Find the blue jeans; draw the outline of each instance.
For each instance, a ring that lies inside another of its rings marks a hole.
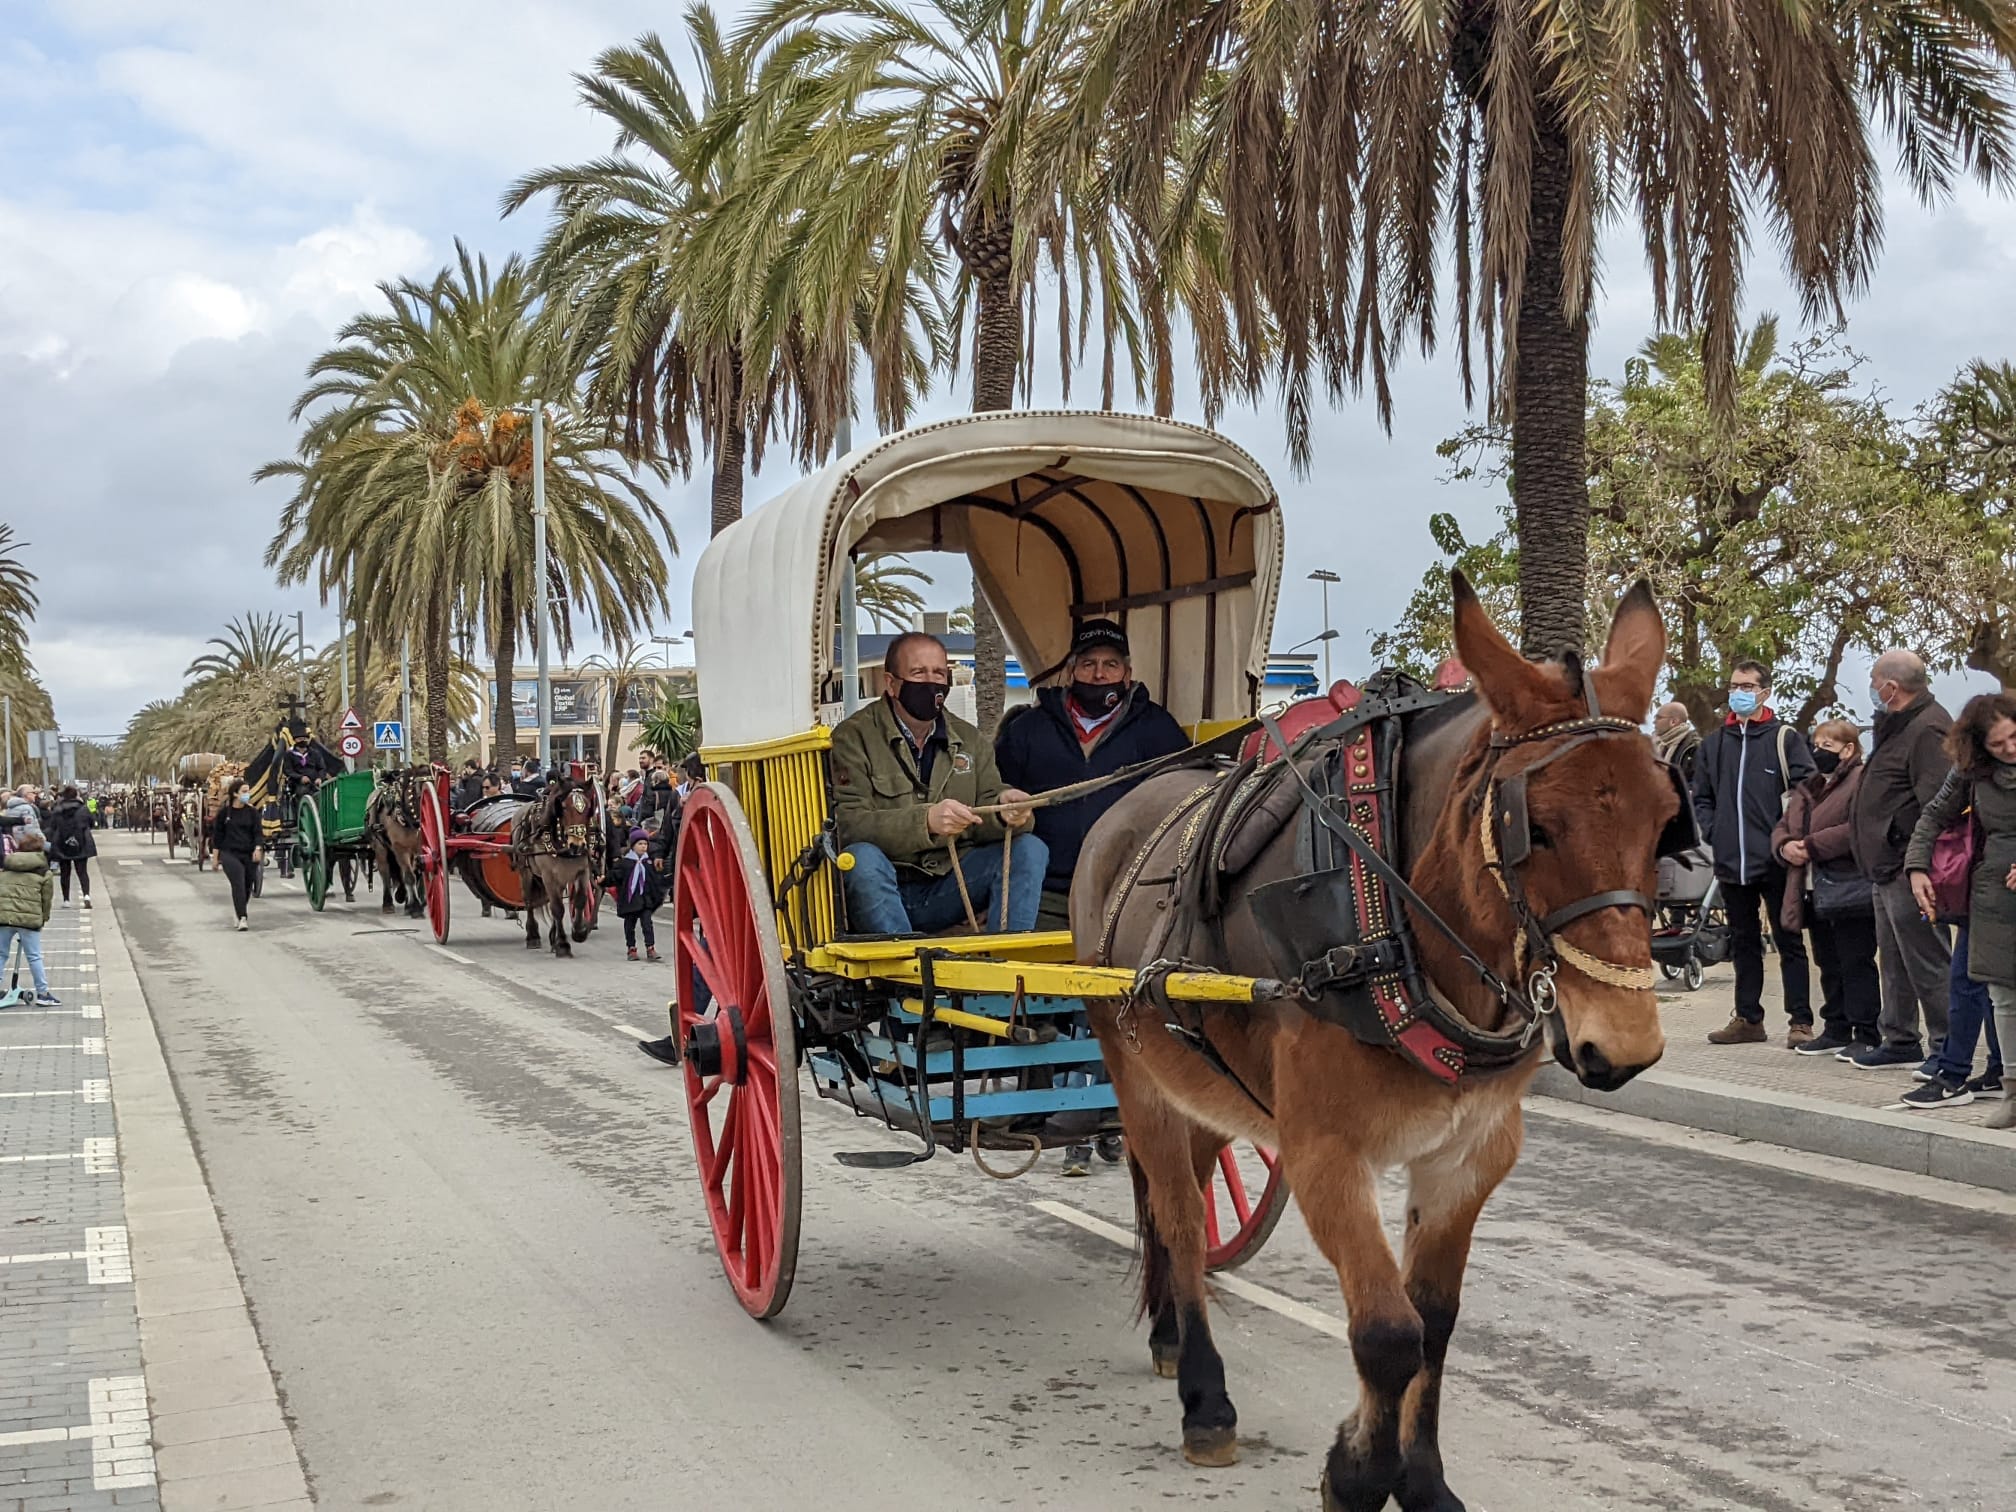
[[[0,928],[0,970],[4,968],[12,953],[14,942],[17,938],[21,941],[23,953],[27,958],[35,991],[39,995],[47,994],[48,988],[41,943],[40,931],[13,927]]]
[[[1949,1020],[1946,1036],[1938,1055],[1936,1073],[1945,1081],[1957,1086],[1971,1077],[1975,1045],[1985,1028],[1987,1043],[1987,1072],[1998,1075],[2003,1069],[2002,1050],[1987,987],[1968,976],[1968,932],[1964,924],[1956,931],[1949,975]]]
[[[935,878],[912,872],[904,876],[880,849],[867,843],[845,848],[854,865],[842,875],[851,931],[868,934],[934,933],[967,922],[957,880],[951,873]],[[1033,834],[1018,834],[1013,845],[1008,898],[999,899],[1002,845],[992,844],[961,850],[958,858],[975,908],[992,932],[1025,932],[1035,927],[1048,858],[1047,845]]]

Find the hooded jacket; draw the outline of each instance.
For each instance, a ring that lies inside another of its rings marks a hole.
[[[55,881],[44,853],[40,851],[16,851],[8,854],[0,864],[0,927],[40,931],[46,924],[52,912]]]
[[[17,795],[6,802],[3,813],[7,818],[20,821],[18,826],[10,829],[10,840],[17,842],[21,835],[30,833],[43,834],[40,812],[35,805],[24,798]]]
[[[97,853],[91,815],[85,803],[77,799],[66,799],[58,802],[52,810],[46,832],[48,851],[54,859],[72,861],[94,857]]]
[[[1763,882],[1777,861],[1771,837],[1783,814],[1791,788],[1817,772],[1808,743],[1800,732],[1782,724],[1768,707],[1747,723],[1730,716],[1721,728],[1703,740],[1696,759],[1694,800],[1701,831],[1712,852],[1716,876],[1723,881],[1752,886]]]
[[[1180,751],[1190,743],[1181,726],[1137,683],[1131,688],[1128,700],[1088,755],[1084,750],[1062,688],[1040,688],[1035,703],[1010,712],[997,735],[996,758],[1003,783],[1033,794],[1103,776],[1128,766]],[[1133,788],[1133,783],[1120,783],[1069,802],[1035,810],[1035,832],[1048,846],[1049,859],[1044,886],[1048,892],[1067,894],[1085,836],[1100,817]]]

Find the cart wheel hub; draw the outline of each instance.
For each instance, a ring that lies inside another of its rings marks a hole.
[[[744,1085],[747,1074],[747,1043],[741,1011],[733,1005],[718,1006],[714,1017],[697,1021],[689,1028],[683,1056],[701,1077],[718,1077],[733,1085]]]

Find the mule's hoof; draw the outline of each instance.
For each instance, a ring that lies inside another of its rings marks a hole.
[[[1230,1427],[1186,1429],[1184,1433],[1183,1452],[1185,1459],[1194,1465],[1209,1468],[1220,1468],[1234,1465],[1239,1457],[1236,1430]]]
[[[1179,1374],[1179,1356],[1173,1353],[1164,1354],[1160,1352],[1151,1351],[1152,1366],[1155,1376],[1165,1379],[1177,1379]]]

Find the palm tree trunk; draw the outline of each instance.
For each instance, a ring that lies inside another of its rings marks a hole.
[[[1022,306],[1010,277],[1001,275],[976,279],[976,316],[972,407],[975,412],[1012,408],[1022,349]],[[977,576],[972,585],[974,642],[976,722],[983,738],[991,743],[1005,708],[1006,641]]]
[[[605,778],[616,770],[616,754],[630,688],[630,680],[620,671],[616,671],[609,678],[610,704],[601,755],[601,766]]]
[[[1564,312],[1562,246],[1571,182],[1569,138],[1555,108],[1542,102],[1535,133],[1529,203],[1529,249],[1517,320],[1517,357],[1513,376],[1512,477],[1518,545],[1522,648],[1529,657],[1551,657],[1568,648],[1580,649],[1585,638],[1589,514],[1586,455],[1588,328],[1586,314],[1570,320]]]
[[[445,585],[437,590],[429,609],[423,648],[424,716],[427,760],[446,765],[449,757],[448,685],[451,667],[450,596]]]
[[[731,357],[731,382],[730,401],[720,427],[712,484],[711,535],[717,535],[742,517],[746,433],[741,407],[743,394],[741,360],[738,352]]]
[[[498,586],[495,609],[495,625],[492,638],[493,676],[496,691],[492,712],[493,736],[493,760],[508,760],[517,750],[517,732],[513,697],[516,645],[516,619],[515,584],[507,568]]]

